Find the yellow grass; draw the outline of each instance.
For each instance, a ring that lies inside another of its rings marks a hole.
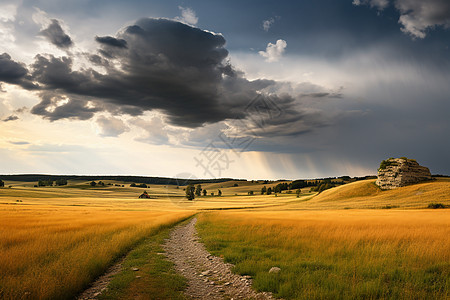
[[[105,270],[109,264],[132,248],[137,242],[157,231],[161,226],[168,225],[188,216],[189,213],[177,211],[132,212],[116,210],[108,211],[103,209],[47,206],[42,204],[37,206],[13,205],[0,205],[0,299],[11,299],[29,298],[38,299],[67,299],[72,297]]]
[[[340,270],[331,285],[340,280],[342,290],[353,284],[347,275],[357,270],[356,275],[365,280],[366,273],[375,272],[368,285],[365,289],[387,288],[383,280],[392,277],[391,270],[404,268],[399,263],[409,270],[435,269],[448,275],[449,252],[449,223],[448,210],[418,210],[432,201],[450,205],[450,179],[442,179],[389,191],[380,191],[370,180],[357,182],[328,190],[317,196],[303,194],[298,199],[295,194],[259,195],[262,184],[237,182],[239,186],[233,187],[234,182],[201,185],[209,192],[222,190],[223,197],[199,197],[193,202],[185,200],[183,187],[152,185],[147,189],[129,187],[130,183],[116,182],[126,187],[107,186],[91,188],[87,182],[71,181],[67,187],[33,187],[34,183],[18,182],[7,182],[12,188],[0,188],[0,299],[14,299],[26,297],[41,299],[70,298],[81,290],[119,256],[131,249],[140,240],[151,235],[161,226],[167,225],[202,210],[240,208],[238,212],[222,211],[204,216],[200,224],[209,224],[210,245],[221,247],[234,240],[233,246],[227,250],[233,259],[242,254],[235,254],[250,245],[254,245],[256,261],[246,260],[238,265],[238,270],[260,272],[260,268],[276,263],[277,256],[287,261],[284,269],[295,268],[316,261]],[[296,290],[288,285],[314,286],[318,294],[321,289],[313,281],[321,279],[315,275],[301,277],[306,282],[298,282],[295,271],[289,280],[277,283],[281,293]],[[381,208],[387,205],[416,209],[407,211],[399,210],[343,210],[343,208]],[[145,189],[153,199],[136,199]],[[359,283],[354,286],[355,295],[361,295],[363,288]],[[316,294],[310,289],[301,292],[314,298]],[[422,290],[410,290],[430,295],[422,285]],[[255,283],[265,284],[265,279],[256,279]],[[248,190],[253,190],[256,195],[246,196]],[[262,252],[271,257],[259,257]]]
[[[224,212],[201,215],[199,224],[200,234],[210,250],[219,255],[224,255],[226,260],[236,264],[236,271],[245,274],[251,274],[255,279],[255,286],[262,290],[269,290],[284,298],[320,299],[325,298],[400,298],[404,299],[423,298],[443,299],[450,296],[450,220],[448,210],[337,210],[335,211]],[[279,275],[269,275],[268,270],[273,266],[279,266],[282,270]]]
[[[309,201],[303,202],[290,206],[290,208],[311,209],[331,209],[354,208],[382,208],[388,206],[403,208],[426,208],[429,203],[434,202],[450,205],[450,179],[437,179],[439,180],[402,187],[392,190],[380,190],[375,184],[375,180],[368,180],[360,181],[340,186],[327,190],[316,196]]]

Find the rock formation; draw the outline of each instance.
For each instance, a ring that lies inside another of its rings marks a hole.
[[[413,159],[408,159],[403,157],[401,158],[390,158],[381,162],[380,167],[378,170],[378,178],[376,184],[382,189],[393,189],[411,184],[413,184],[432,179],[431,174],[428,168],[421,166]]]

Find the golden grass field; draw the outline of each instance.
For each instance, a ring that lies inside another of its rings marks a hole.
[[[199,218],[199,232],[208,249],[214,254],[224,256],[225,260],[236,265],[235,271],[243,275],[251,275],[254,279],[254,285],[258,290],[275,292],[276,296],[290,299],[447,299],[450,295],[450,220],[448,211],[414,210],[320,210],[316,211],[279,211],[275,212],[239,211],[202,214]],[[282,268],[280,274],[268,274],[269,269],[274,266]]]
[[[89,194],[92,198],[64,198],[67,189],[55,188],[27,190],[13,188],[0,190],[0,262],[0,299],[65,299],[72,298],[103,272],[111,263],[134,247],[140,240],[157,232],[161,227],[169,226],[193,213],[171,208],[150,209],[141,203],[135,207],[126,205],[119,199],[117,204],[114,198],[102,199],[101,195]],[[49,198],[49,193],[55,196]],[[84,191],[78,192],[84,195]]]
[[[450,224],[449,211],[425,209],[431,201],[450,205],[450,179],[439,180],[383,192],[373,184],[373,180],[359,181],[334,188],[317,195],[305,188],[297,199],[296,194],[258,195],[263,184],[237,181],[202,185],[209,192],[222,190],[223,197],[201,197],[192,202],[185,199],[183,187],[152,185],[147,189],[129,187],[129,183],[120,182],[124,187],[109,186],[91,188],[87,182],[70,181],[68,186],[33,188],[34,183],[8,181],[0,191],[0,299],[72,299],[119,257],[135,247],[139,242],[157,232],[159,228],[168,226],[196,213],[200,213],[199,231],[210,250],[237,264],[236,271],[254,275],[256,289],[272,291],[285,298],[440,298],[449,296],[450,278]],[[266,268],[278,263],[284,271],[278,277],[268,276]],[[136,199],[145,190],[151,195],[153,199]],[[246,195],[251,190],[255,192],[254,196]]]

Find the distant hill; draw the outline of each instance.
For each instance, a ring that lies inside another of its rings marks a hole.
[[[446,205],[450,205],[450,178],[439,178],[432,181],[401,187],[394,190],[382,190],[375,184],[375,180],[368,180],[358,181],[337,187],[324,191],[307,202],[304,202],[305,206],[309,206],[335,208],[394,208],[398,207],[403,208],[423,208],[432,202],[442,203]]]
[[[0,179],[12,181],[35,182],[42,180],[51,180],[56,181],[57,179],[76,180],[88,181],[109,180],[127,182],[132,182],[149,184],[172,185],[200,184],[203,183],[217,183],[231,181],[231,180],[238,181],[247,181],[244,179],[218,178],[219,179],[183,179],[159,177],[134,176],[94,175],[95,176],[87,175],[56,175],[34,174],[22,174],[18,175],[0,175]]]

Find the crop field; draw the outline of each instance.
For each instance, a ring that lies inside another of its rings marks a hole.
[[[287,299],[421,298],[444,299],[450,296],[450,223],[449,210],[425,209],[431,201],[450,205],[450,179],[440,179],[389,191],[381,191],[369,180],[355,182],[327,190],[317,195],[305,188],[299,196],[285,191],[276,195],[260,195],[260,187],[276,185],[272,183],[234,181],[201,185],[209,191],[207,196],[197,197],[194,202],[186,200],[183,186],[152,185],[147,188],[130,187],[130,182],[107,182],[105,187],[90,187],[89,182],[71,181],[65,187],[34,187],[35,183],[8,181],[0,191],[0,299],[73,299],[112,264],[126,254],[136,252],[127,263],[130,267],[142,262],[141,268],[150,274],[139,282],[132,281],[133,273],[119,274],[112,285],[118,288],[107,293],[104,299],[119,299],[133,296],[140,290],[145,290],[155,297],[179,297],[178,292],[170,291],[171,285],[178,290],[184,283],[157,252],[161,251],[160,245],[173,225],[197,213],[199,235],[210,251],[235,264],[234,272],[253,276],[256,290],[273,292],[277,296]],[[269,274],[268,270],[274,266],[282,268],[279,274]],[[149,193],[151,199],[137,199],[144,190]],[[219,188],[223,193],[221,197],[216,196]],[[217,192],[212,197],[209,192]]]

